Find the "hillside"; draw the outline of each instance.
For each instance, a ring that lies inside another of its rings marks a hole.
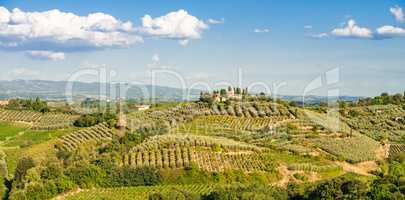
[[[358,181],[362,184],[372,184],[374,180],[379,180],[379,173],[391,174],[390,167],[396,158],[405,150],[395,136],[381,143],[369,130],[380,131],[402,131],[402,121],[398,120],[403,114],[402,108],[394,105],[380,106],[358,106],[348,107],[335,114],[342,120],[338,123],[321,109],[294,107],[285,102],[254,99],[250,101],[233,101],[208,103],[200,102],[167,103],[153,106],[149,109],[140,111],[129,111],[125,115],[126,123],[119,127],[110,120],[85,127],[75,127],[75,120],[94,120],[88,115],[77,116],[56,111],[43,113],[29,110],[11,110],[4,108],[0,110],[0,149],[3,153],[3,168],[7,169],[1,176],[13,182],[8,193],[10,199],[32,198],[45,199],[130,199],[134,198],[145,199],[161,196],[166,197],[173,195],[179,198],[189,194],[204,199],[217,192],[238,190],[274,196],[303,195],[291,190],[292,185],[308,193],[315,192],[309,188],[316,188],[329,181],[338,181],[339,185],[352,181]],[[369,119],[377,122],[382,121],[386,126],[376,123],[362,125]],[[362,122],[357,127],[354,122]]]

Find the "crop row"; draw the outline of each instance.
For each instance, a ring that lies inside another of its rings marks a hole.
[[[237,103],[225,106],[220,104],[213,104],[210,111],[205,113],[207,115],[226,115],[242,117],[260,117],[283,116],[290,116],[291,114],[289,110],[285,107],[277,104],[269,104],[249,103]]]
[[[358,130],[362,133],[368,135],[368,136],[378,140],[387,136],[392,141],[400,142],[401,136],[400,132],[405,130],[405,110],[398,106],[392,105],[387,105],[385,106],[377,106],[357,107],[348,109],[343,112],[344,116],[344,121],[352,128]]]
[[[211,126],[214,125],[222,128],[226,128],[234,130],[251,130],[253,131],[262,129],[265,127],[275,127],[284,122],[290,119],[289,117],[285,116],[276,116],[260,118],[235,117],[233,116],[226,116],[212,115],[214,116],[209,116],[201,118],[200,118],[195,122],[200,124],[201,125],[207,125]]]
[[[32,129],[37,130],[51,130],[70,127],[73,123],[77,116],[68,114],[58,113],[43,113],[31,111],[26,111],[8,110],[0,109],[0,120],[4,121],[13,122],[23,122],[32,123]]]
[[[198,135],[169,134],[164,135],[160,135],[151,137],[146,141],[135,147],[131,151],[133,152],[156,149],[169,148],[178,146],[181,147],[208,147],[216,150],[235,151],[242,150],[257,151],[261,151],[262,149],[254,145],[225,138],[219,137],[214,137]]]
[[[349,162],[354,163],[365,161],[373,160],[377,159],[375,153],[378,147],[379,149],[379,143],[368,137],[360,134],[357,134],[352,137],[340,138],[325,137],[318,139],[314,140],[316,144],[322,149],[332,154]]]
[[[105,125],[107,124],[102,123],[95,126],[66,135],[60,138],[61,145],[60,148],[61,148],[68,151],[72,151],[79,147],[79,146],[89,142],[101,142],[107,140],[111,140],[113,135],[112,130]]]
[[[341,170],[342,168],[341,166],[334,164],[320,165],[316,165],[309,163],[304,163],[300,164],[292,164],[288,166],[288,169],[291,170],[303,171],[320,172],[325,172],[330,171]]]
[[[34,124],[32,128],[32,129],[37,130],[52,130],[64,128],[67,128],[73,125],[74,121],[79,117],[77,116],[68,114],[54,113],[48,113],[41,116],[40,120],[35,123]]]
[[[393,157],[399,154],[401,154],[405,153],[405,145],[403,144],[391,144],[390,146],[389,153],[389,157]]]
[[[111,199],[130,200],[138,200],[153,199],[151,196],[154,194],[159,194],[165,197],[173,197],[167,199],[178,199],[174,196],[180,192],[184,192],[188,194],[195,194],[204,195],[209,193],[213,190],[214,186],[208,185],[193,184],[191,185],[172,185],[150,186],[129,187],[115,188],[96,188],[85,190],[67,197],[66,200],[78,200],[99,199],[103,199],[107,200]]]
[[[182,104],[172,108],[161,110],[155,110],[153,109],[145,111],[132,113],[127,116],[127,123],[126,123],[131,130],[142,129],[152,129],[159,124],[163,124],[168,128],[173,127],[181,123],[193,120],[195,116],[203,115],[202,109],[196,104],[191,103],[189,104]]]
[[[39,121],[42,115],[42,113],[30,111],[22,111],[10,110],[6,110],[0,109],[0,120],[4,121],[17,122],[35,122]]]
[[[214,172],[229,170],[239,170],[247,172],[258,171],[263,171],[267,169],[263,158],[259,154],[252,152],[231,152],[227,153],[223,152],[217,152],[207,149],[201,149],[182,147],[178,146],[174,148],[166,148],[155,150],[141,151],[125,154],[122,159],[124,165],[129,166],[136,167],[149,166],[159,168],[181,168],[188,167],[192,164],[196,164],[199,169]]]
[[[266,103],[262,104],[256,103],[234,103],[226,106],[221,104],[215,104],[210,107],[208,105],[199,103],[185,103],[172,108],[161,110],[155,110],[153,109],[142,112],[136,112],[127,116],[127,124],[130,129],[150,129],[156,126],[157,123],[163,123],[167,128],[174,127],[182,123],[191,121],[196,117],[204,115],[217,115],[253,118],[269,118],[274,119],[278,117],[283,118],[289,118],[293,117],[290,111],[285,107],[281,105],[272,103]]]

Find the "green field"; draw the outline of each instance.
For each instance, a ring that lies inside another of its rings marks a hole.
[[[27,129],[27,127],[22,125],[18,125],[15,123],[4,122],[0,122],[0,141],[3,141],[7,139],[8,138],[16,136],[18,133],[22,132]]]
[[[58,130],[42,131],[38,131],[30,130],[19,125],[14,123],[3,123],[2,121],[0,129],[8,133],[7,140],[4,139],[0,147],[4,151],[6,155],[5,159],[7,163],[7,167],[10,175],[13,174],[19,159],[25,156],[34,156],[37,160],[43,159],[44,155],[55,153],[54,152],[52,145],[48,144],[51,140],[72,132],[78,128],[62,129]]]
[[[67,129],[54,130],[46,131],[40,131],[28,130],[23,132],[25,133],[18,135],[17,135],[13,138],[5,142],[3,146],[9,147],[18,146],[28,146],[34,144],[38,144],[42,142],[47,141],[51,139],[59,137],[72,132],[77,129],[73,128],[72,128]]]

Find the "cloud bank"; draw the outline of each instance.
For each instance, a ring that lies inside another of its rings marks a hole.
[[[259,28],[257,28],[252,31],[255,33],[269,33],[271,30],[269,28],[265,28],[261,29]]]
[[[196,39],[200,39],[204,30],[208,29],[208,25],[203,21],[194,16],[190,15],[187,11],[183,10],[179,10],[175,12],[171,12],[166,15],[159,17],[153,18],[149,15],[145,15],[142,19],[142,25],[139,29],[140,32],[147,36],[168,39],[179,40],[181,45],[188,45],[189,40]]]
[[[102,13],[92,13],[86,16],[79,16],[72,13],[63,12],[56,9],[43,12],[25,12],[17,8],[10,11],[3,7],[0,7],[0,42],[1,47],[11,49],[23,51],[23,50],[32,51],[69,51],[90,50],[110,48],[119,48],[126,47],[134,43],[143,41],[141,37],[131,34],[134,29],[131,21],[123,22],[110,15]]]
[[[368,28],[359,26],[354,19],[349,19],[345,24],[344,22],[343,27],[335,28],[329,33],[325,33],[315,34],[309,35],[313,38],[328,38],[329,36],[333,36],[336,38],[342,38],[363,39],[375,39],[373,40],[387,39],[405,37],[405,29],[401,27],[390,25],[383,25],[377,28],[373,31]],[[389,9],[390,13],[395,17],[396,21],[402,23],[405,21],[405,17],[402,8],[398,6],[394,6]]]
[[[211,19],[211,18],[207,20],[207,23],[210,24],[221,24],[225,23],[225,19],[224,18],[218,19]]]
[[[43,51],[27,51],[26,54],[30,57],[34,59],[45,60],[50,60],[54,61],[63,60],[65,59],[65,54],[62,52]]]
[[[73,13],[60,11],[56,9],[42,12],[26,12],[17,8],[10,10],[0,6],[0,49],[11,51],[21,51],[31,58],[56,61],[65,59],[65,53],[83,51],[91,51],[118,48],[127,48],[134,44],[143,42],[143,36],[174,40],[178,40],[181,45],[187,45],[190,40],[201,39],[203,31],[209,28],[208,24],[219,24],[224,22],[224,20],[209,19],[206,23],[184,10],[180,10],[172,12],[160,17],[152,18],[149,14],[141,18],[142,25],[136,28],[131,21],[122,21],[108,14],[99,12],[95,13],[91,13],[86,16],[80,16]]]
[[[356,24],[355,20],[351,19],[346,23],[346,26],[341,28],[336,28],[331,31],[331,34],[337,37],[356,38],[363,38],[368,39],[373,38],[373,36],[372,31],[367,28],[365,28],[361,27]]]
[[[377,33],[380,37],[385,38],[403,37],[405,37],[405,29],[399,27],[389,26],[391,25],[386,25],[377,29]]]

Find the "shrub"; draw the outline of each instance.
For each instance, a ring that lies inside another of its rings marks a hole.
[[[279,188],[274,187],[265,185],[252,185],[248,186],[240,185],[229,186],[219,187],[209,194],[202,197],[203,200],[211,200],[234,199],[254,199],[273,200],[277,200],[288,199],[288,195],[286,190]]]
[[[75,126],[80,127],[89,127],[103,122],[107,122],[107,125],[108,123],[110,127],[114,126],[117,119],[117,117],[115,114],[111,113],[93,113],[95,114],[90,114],[84,115],[77,119],[74,123]]]
[[[15,171],[14,180],[15,185],[17,188],[21,188],[25,185],[23,185],[23,180],[25,176],[27,173],[27,171],[35,166],[34,160],[30,157],[23,157],[18,161],[17,166]]]
[[[15,99],[9,100],[9,102],[7,106],[6,107],[7,109],[18,110],[31,110],[41,112],[49,112],[50,108],[49,110],[47,103],[39,98],[37,97],[35,100],[31,99],[23,100],[25,99]]]
[[[88,188],[100,185],[103,181],[105,179],[106,175],[105,171],[101,170],[99,167],[89,164],[80,163],[68,168],[65,173],[66,176],[70,178],[73,182],[82,188]]]
[[[135,168],[127,167],[122,167],[124,168],[119,168],[115,170],[115,173],[111,174],[110,177],[110,181],[107,182],[113,186],[139,186],[144,185],[148,186],[155,185],[159,184],[162,180],[162,178],[158,170],[154,168],[148,167]]]

